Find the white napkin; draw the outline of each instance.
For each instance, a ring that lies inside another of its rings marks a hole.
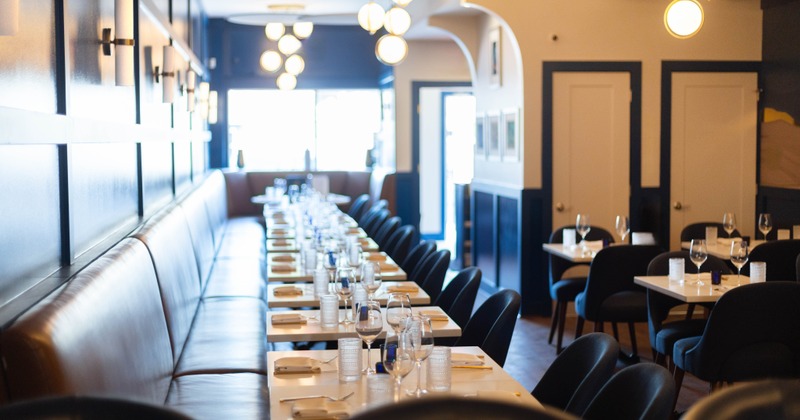
[[[443,312],[439,310],[420,310],[417,314],[425,316],[431,319],[431,321],[448,321],[449,317]]]
[[[595,241],[586,241],[584,242],[587,247],[588,248],[592,250],[598,251],[602,249],[603,247],[603,241],[601,240],[597,240]]]
[[[655,239],[653,234],[649,232],[632,232],[632,245],[656,245]]]
[[[478,356],[473,354],[457,353],[451,353],[451,366],[480,366],[484,365],[484,360]]]
[[[273,295],[277,297],[302,296],[303,294],[303,289],[295,286],[288,285],[286,286],[278,286],[273,289]]]
[[[271,321],[273,325],[279,325],[302,324],[307,324],[307,319],[303,315],[294,313],[288,313],[286,314],[273,314],[271,317]]]
[[[407,285],[398,284],[398,285],[387,286],[387,293],[415,293],[419,292],[419,288],[416,286],[411,284]]]
[[[303,400],[295,402],[292,409],[292,415],[294,419],[315,420],[320,419],[349,418],[349,405],[344,401],[321,401],[318,399],[312,399],[310,400]]]
[[[296,271],[295,270],[295,266],[292,264],[271,264],[270,267],[271,271],[276,272],[283,272],[283,273]]]
[[[275,374],[288,373],[317,373],[321,371],[318,361],[307,357],[286,357],[275,360],[274,370]]]

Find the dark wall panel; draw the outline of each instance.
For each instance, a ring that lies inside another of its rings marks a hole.
[[[172,199],[173,195],[172,184],[172,148],[170,143],[154,142],[149,142],[141,144],[142,162],[142,183],[144,216],[148,217],[153,211]]]
[[[497,286],[501,288],[508,288],[520,291],[520,269],[519,253],[520,249],[519,236],[518,209],[519,199],[500,196],[497,198],[498,224],[498,282]]]
[[[764,82],[764,88],[763,105],[788,113],[796,120],[800,120],[800,49],[796,48],[800,40],[800,2],[796,1],[765,9],[763,15],[764,22],[763,29],[762,47]]]
[[[73,23],[67,26],[68,70],[70,75],[67,113],[72,117],[131,123],[135,122],[135,96],[134,87],[117,87],[115,83],[116,66],[115,61],[115,52],[112,46],[112,56],[106,56],[101,53],[102,28],[114,28],[115,0],[89,0],[77,2],[67,2],[66,12],[66,20]]]
[[[186,44],[190,44],[190,27],[189,4],[188,0],[172,0],[172,12],[171,21],[173,29],[179,38],[183,40]]]
[[[20,0],[19,32],[14,36],[0,36],[0,93],[0,106],[16,108],[47,113],[55,113],[57,108],[56,67],[55,37],[53,1],[49,0]]]
[[[141,123],[148,126],[165,127],[171,127],[171,111],[170,104],[163,104],[163,82],[156,83],[154,77],[155,67],[163,68],[163,46],[169,45],[169,41],[161,31],[156,23],[145,13],[139,12],[139,38],[137,42],[140,56],[140,101]]]
[[[194,182],[196,182],[201,179],[207,167],[207,144],[203,142],[191,142],[192,170]]]
[[[179,195],[191,187],[191,172],[192,168],[191,155],[191,144],[188,142],[177,142],[173,144],[174,156],[174,165],[175,177],[176,195]]]
[[[72,222],[73,242],[73,254],[79,255],[98,243],[124,224],[132,221],[138,217],[138,188],[137,184],[136,145],[131,143],[99,144],[70,144],[70,210]]]
[[[473,195],[474,206],[472,214],[473,218],[473,248],[475,265],[481,269],[483,282],[495,286],[497,285],[496,266],[494,222],[495,217],[494,210],[494,195],[480,191],[475,191]]]
[[[204,63],[207,53],[207,44],[206,40],[207,34],[203,29],[207,21],[204,10],[200,1],[198,0],[190,0],[189,2],[191,23],[190,32],[190,46],[197,57]]]
[[[0,304],[18,293],[16,289],[23,284],[30,285],[29,280],[40,278],[51,273],[60,266],[60,227],[58,165],[57,145],[30,146],[0,145],[0,198],[0,243]]]

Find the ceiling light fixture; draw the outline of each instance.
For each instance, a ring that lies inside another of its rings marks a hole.
[[[384,8],[375,2],[374,1],[370,1],[360,8],[357,17],[360,26],[371,34],[375,34],[383,25],[383,23],[385,12]]]
[[[379,61],[387,65],[393,66],[401,63],[406,58],[408,51],[408,46],[406,42],[402,37],[395,35],[388,34],[381,37],[376,44],[376,55]]]
[[[263,70],[273,73],[278,71],[282,64],[283,60],[280,54],[273,50],[268,50],[261,54],[260,61],[260,65]]]
[[[286,72],[295,76],[296,76],[303,72],[305,65],[304,60],[301,56],[297,55],[292,55],[286,59],[285,64],[285,68]]]
[[[296,77],[289,73],[282,73],[277,79],[277,85],[280,90],[292,90],[296,87],[297,81]]]
[[[278,39],[278,49],[283,55],[287,56],[291,55],[298,51],[302,45],[300,41],[292,34],[287,34]]]
[[[664,23],[669,33],[676,38],[684,39],[689,38],[697,34],[702,27],[704,19],[704,13],[701,5],[695,0],[673,0],[667,7],[664,16]]]
[[[284,24],[280,23],[271,22],[266,24],[265,29],[265,33],[266,37],[270,40],[276,41],[280,39],[285,33],[285,28]]]
[[[397,35],[402,35],[407,32],[411,25],[411,18],[409,14],[405,9],[398,7],[394,7],[387,11],[384,17],[384,27],[390,34]]]
[[[293,24],[293,29],[292,29],[294,36],[300,39],[304,39],[309,37],[312,33],[315,25],[311,22],[297,22]]]

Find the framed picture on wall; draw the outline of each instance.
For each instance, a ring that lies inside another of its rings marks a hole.
[[[490,53],[490,61],[489,65],[490,75],[490,87],[495,88],[499,88],[502,83],[502,55],[501,32],[501,27],[497,27],[489,31],[488,37],[490,45],[489,51]]]
[[[513,162],[519,161],[520,145],[519,122],[519,108],[510,108],[503,111],[501,120],[502,142],[502,160]]]
[[[475,139],[475,159],[485,159],[486,150],[485,135],[486,132],[485,127],[485,116],[481,114],[476,114]]]
[[[501,145],[500,116],[500,112],[496,111],[486,112],[486,139],[487,155],[489,160],[501,160]]]

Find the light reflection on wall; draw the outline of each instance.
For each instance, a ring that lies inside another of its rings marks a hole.
[[[760,185],[765,186],[791,188],[800,188],[800,127],[794,119],[787,113],[770,108],[765,108],[764,115],[764,120],[761,127]]]

